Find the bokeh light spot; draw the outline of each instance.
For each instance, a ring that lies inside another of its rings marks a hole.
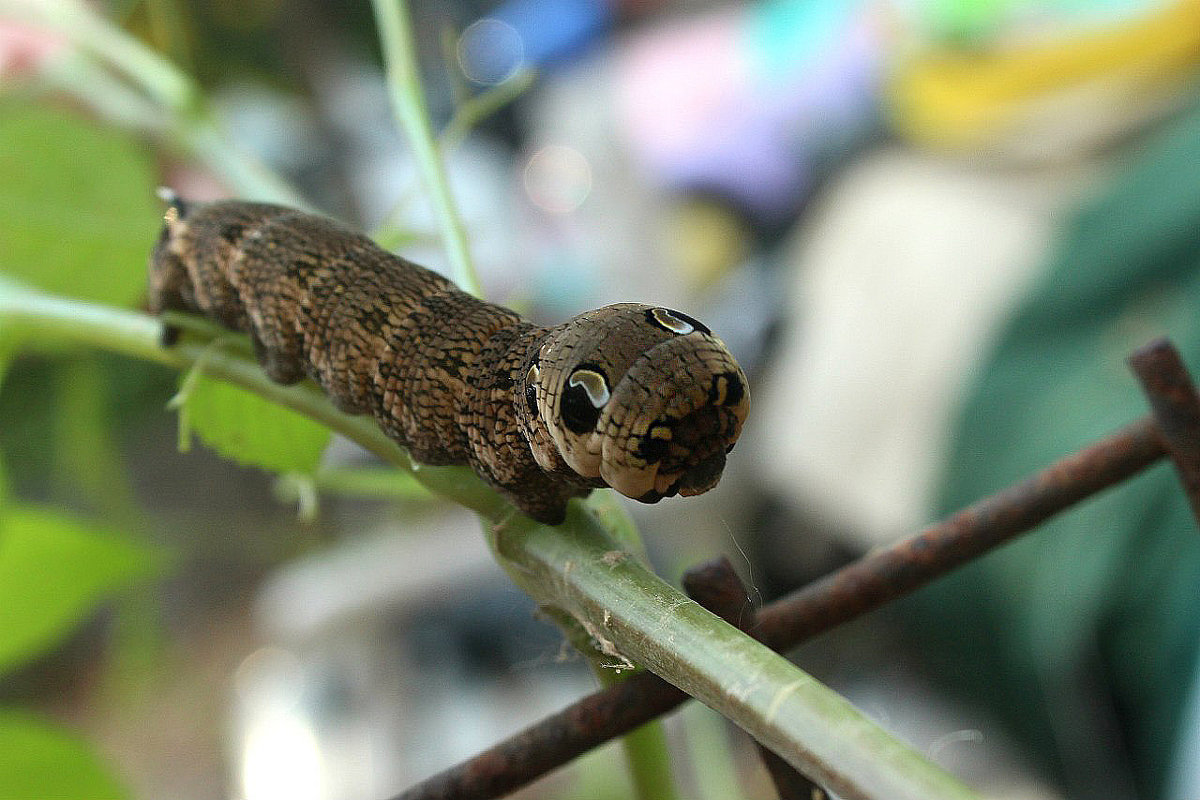
[[[562,214],[573,212],[581,206],[592,190],[593,182],[591,165],[585,156],[576,149],[563,145],[547,145],[536,152],[529,158],[524,171],[524,184],[527,195],[535,205],[551,213]]]
[[[458,44],[458,60],[464,75],[473,82],[483,85],[496,85],[510,79],[522,69],[525,60],[523,39],[520,34],[511,24],[492,18],[485,17],[469,25],[460,36]]]

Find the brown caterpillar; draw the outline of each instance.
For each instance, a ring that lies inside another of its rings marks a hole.
[[[394,255],[330,220],[279,206],[236,201],[194,205],[171,198],[162,233],[150,257],[149,300],[153,313],[169,309],[197,311],[232,329],[248,333],[260,363],[273,380],[289,384],[311,376],[342,411],[370,414],[390,437],[409,450],[416,461],[430,465],[467,464],[529,516],[548,525],[562,522],[567,501],[605,484],[649,504],[667,496],[700,494],[716,485],[749,410],[746,376],[720,340],[698,321],[676,311],[638,304],[618,304],[587,312],[553,328],[537,327],[505,308],[476,299],[437,274]],[[167,329],[163,336],[168,345],[179,332]]]

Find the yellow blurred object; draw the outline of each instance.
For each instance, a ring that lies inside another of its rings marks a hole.
[[[748,251],[749,233],[746,223],[730,210],[718,203],[692,197],[673,207],[667,223],[666,243],[669,261],[692,289],[703,289],[711,286],[729,270],[742,262]]]
[[[975,51],[936,49],[924,51],[899,66],[887,89],[894,125],[899,133],[925,144],[958,149],[986,146],[999,139],[1050,124],[1089,126],[1091,113],[1139,118],[1139,102],[1157,103],[1165,93],[1177,93],[1195,73],[1200,61],[1200,0],[1181,0],[1169,6],[1128,22],[1053,40],[1001,45]],[[1095,124],[1113,127],[1112,118]]]

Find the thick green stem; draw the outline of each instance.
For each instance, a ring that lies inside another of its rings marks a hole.
[[[386,66],[388,87],[394,111],[401,129],[405,131],[427,189],[434,203],[455,280],[465,290],[480,296],[480,286],[473,264],[464,227],[452,194],[430,120],[420,79],[407,7],[403,0],[372,0]]]
[[[978,795],[868,720],[850,703],[775,653],[718,618],[646,569],[638,559],[614,557],[614,542],[584,508],[572,505],[566,525],[571,534],[520,519],[496,529],[492,545],[504,556],[510,576],[554,616],[571,616],[579,621],[614,662],[632,661],[653,671],[730,719],[797,768],[844,798],[904,800],[977,800]]]

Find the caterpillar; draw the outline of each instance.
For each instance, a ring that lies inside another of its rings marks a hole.
[[[237,201],[197,204],[169,196],[163,228],[150,256],[148,296],[151,313],[173,310],[198,312],[233,330],[248,333],[258,360],[271,380],[286,384],[312,377],[341,411],[369,415],[420,464],[466,464],[524,513],[543,524],[561,524],[568,500],[605,485],[647,504],[675,494],[696,495],[716,486],[750,408],[746,376],[722,342],[703,324],[684,313],[656,306],[622,303],[588,311],[552,328],[536,326],[512,311],[469,295],[441,276],[393,254],[330,219],[271,204]],[[172,344],[180,332],[164,327],[164,345]]]

